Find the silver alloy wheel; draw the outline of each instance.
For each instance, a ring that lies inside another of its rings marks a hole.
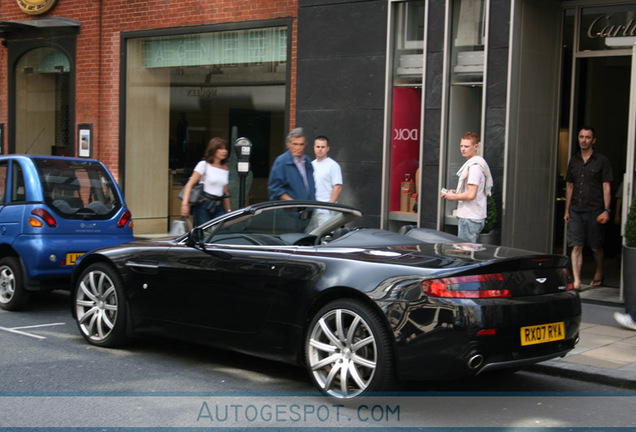
[[[329,311],[317,320],[309,335],[308,352],[308,365],[315,380],[323,392],[338,398],[352,398],[364,392],[373,378],[376,368],[378,352],[374,335],[366,321],[359,315],[351,310],[343,309],[334,309]]]
[[[0,266],[0,303],[9,303],[15,295],[15,275],[10,267],[6,265]]]
[[[80,282],[76,294],[75,304],[77,320],[80,328],[84,335],[92,341],[98,342],[102,341],[108,337],[116,324],[118,308],[118,298],[114,283],[108,275],[102,271],[98,270],[87,272]]]

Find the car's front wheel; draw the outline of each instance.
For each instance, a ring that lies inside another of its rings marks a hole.
[[[114,268],[106,264],[96,263],[88,266],[81,274],[76,283],[74,294],[74,301],[75,313],[79,329],[86,340],[97,346],[112,347],[122,344],[127,340],[126,331],[126,301],[121,278]]]
[[[18,258],[14,257],[5,257],[0,260],[0,308],[5,310],[14,311],[19,310],[24,307],[28,300],[29,294],[24,288],[22,282],[22,276],[20,263]]]
[[[325,305],[316,315],[311,322],[305,339],[305,358],[307,367],[314,382],[323,393],[338,398],[351,398],[372,392],[389,390],[396,384],[394,380],[394,366],[391,337],[381,318],[371,306],[355,299],[340,299]]]

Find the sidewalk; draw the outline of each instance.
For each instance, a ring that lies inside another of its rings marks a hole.
[[[607,384],[636,390],[636,332],[619,326],[617,322],[615,326],[590,324],[585,322],[585,316],[583,316],[579,343],[566,357],[547,361],[535,365],[527,369],[538,372]],[[602,302],[608,304],[622,305],[618,297],[618,290],[614,288],[594,287],[583,286],[581,292],[581,302]]]

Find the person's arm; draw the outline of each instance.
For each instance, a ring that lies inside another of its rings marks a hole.
[[[448,191],[444,198],[450,201],[462,200],[463,201],[470,201],[475,199],[477,195],[478,189],[478,185],[473,184],[469,184],[466,191],[461,193],[457,194],[454,190]]]
[[[226,212],[230,212],[231,210],[231,206],[229,190],[229,186],[225,185],[223,189],[224,194],[223,203]]]
[[[274,200],[289,200],[293,199],[286,191],[286,182],[284,176],[284,170],[285,168],[284,163],[277,159],[272,167],[268,181],[269,199],[273,201]]]
[[[571,202],[571,201],[574,185],[573,183],[568,182],[566,188],[566,201],[564,215],[564,219],[567,224],[569,221],[569,209]]]
[[[604,209],[603,213],[604,217],[602,222],[600,223],[606,223],[610,220],[611,190],[611,184],[608,182],[604,182],[603,185]]]
[[[190,213],[190,209],[189,200],[191,193],[192,189],[200,180],[202,176],[197,171],[193,171],[192,175],[184,187],[184,191],[182,199],[180,214],[184,217],[188,217]]]
[[[335,185],[334,185],[329,202],[334,203],[336,203],[339,197],[342,190],[342,186],[341,184],[337,184]]]

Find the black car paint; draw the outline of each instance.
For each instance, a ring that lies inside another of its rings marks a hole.
[[[353,248],[353,244],[383,243],[386,237],[378,237],[374,230],[359,230],[323,246],[268,246],[260,248],[226,245],[207,245],[205,250],[186,246],[183,241],[150,242],[101,250],[81,262],[77,274],[91,262],[104,260],[117,267],[129,289],[129,299],[132,312],[130,326],[134,333],[157,333],[290,363],[302,363],[302,339],[311,314],[332,298],[350,296],[364,299],[382,313],[393,333],[395,354],[401,379],[441,378],[445,376],[477,373],[464,363],[477,352],[484,356],[486,364],[530,360],[548,350],[552,356],[564,353],[574,346],[580,322],[580,303],[576,292],[555,292],[546,297],[533,295],[534,284],[525,288],[527,295],[515,299],[516,306],[532,311],[533,317],[510,313],[509,299],[441,299],[428,297],[421,291],[421,281],[428,278],[476,272],[507,271],[546,272],[540,264],[531,264],[535,255],[523,251],[490,247],[468,254],[461,250],[449,255],[450,245],[417,245]],[[554,316],[554,308],[574,311],[557,317],[566,323],[567,340],[534,347],[524,347],[511,351],[510,346],[519,346],[519,326],[545,323],[544,315]],[[498,336],[475,337],[477,330],[491,326],[496,314],[505,324],[497,328]],[[560,268],[566,262],[563,257],[554,257],[547,267]],[[494,262],[494,256],[505,252],[510,256]],[[519,256],[528,258],[518,262]]]

